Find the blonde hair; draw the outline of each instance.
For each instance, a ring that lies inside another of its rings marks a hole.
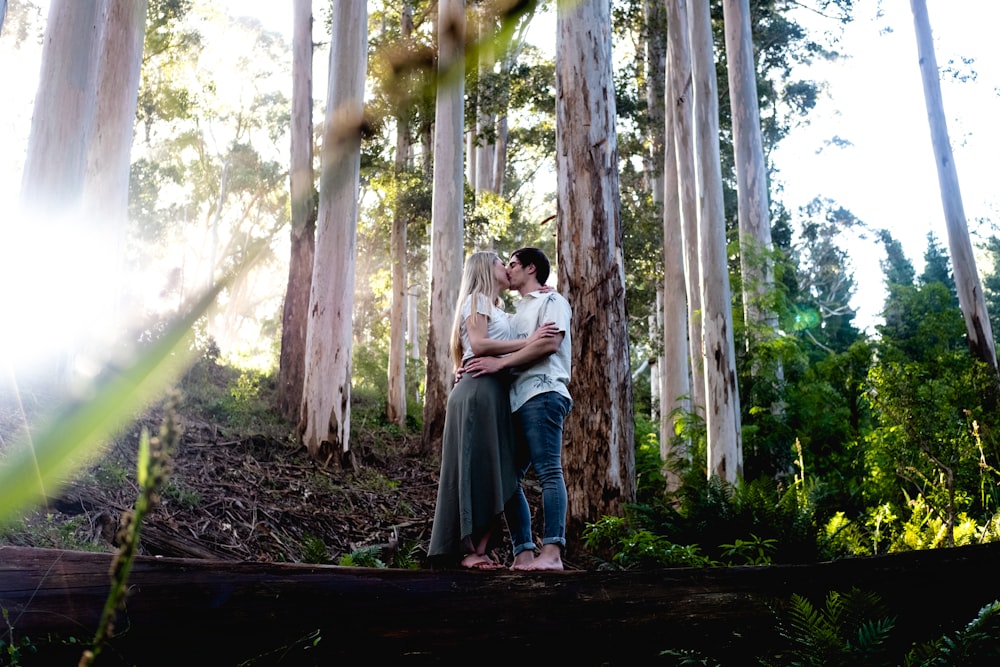
[[[461,337],[462,306],[466,299],[471,297],[470,302],[471,308],[470,317],[479,317],[478,306],[480,296],[486,296],[488,302],[498,305],[499,299],[494,297],[493,263],[500,259],[495,251],[480,251],[472,254],[466,260],[461,284],[455,309],[455,313],[451,337],[451,350],[453,362],[456,368],[461,367],[464,350]]]

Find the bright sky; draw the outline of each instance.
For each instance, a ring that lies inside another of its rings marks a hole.
[[[811,78],[829,81],[829,92],[812,116],[811,126],[795,130],[774,155],[785,189],[785,205],[793,211],[817,196],[833,199],[872,227],[888,229],[901,243],[918,272],[922,269],[927,233],[933,231],[944,248],[948,243],[923,93],[910,3],[903,0],[882,0],[878,3],[859,3],[855,19],[847,29],[841,49],[852,58],[836,65],[819,65]],[[989,236],[990,228],[976,221],[1000,218],[1000,191],[997,187],[996,155],[1000,147],[1000,55],[992,30],[1000,16],[1000,4],[993,0],[927,0],[938,65],[943,72],[953,63],[961,73],[976,72],[976,79],[960,83],[942,74],[943,101],[969,229]],[[871,325],[881,308],[884,296],[879,260],[883,257],[882,249],[870,240],[850,245],[857,286],[858,325]],[[846,148],[824,147],[836,135],[854,145]]]

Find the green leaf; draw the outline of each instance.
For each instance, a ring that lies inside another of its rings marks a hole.
[[[69,473],[86,462],[137,413],[165,392],[186,368],[190,361],[192,328],[195,322],[209,310],[219,292],[225,285],[224,280],[199,300],[187,314],[175,320],[162,336],[129,363],[108,370],[90,389],[86,397],[68,404],[51,417],[35,437],[28,437],[12,449],[12,453],[0,465],[0,522],[31,505],[42,502],[62,484]]]

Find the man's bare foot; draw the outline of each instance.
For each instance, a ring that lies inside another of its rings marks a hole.
[[[472,553],[465,556],[460,563],[461,567],[466,569],[489,570],[503,569],[503,565],[492,560],[488,556]]]
[[[564,568],[561,557],[561,549],[559,545],[553,544],[547,544],[542,547],[540,554],[531,561],[531,563],[520,569],[535,571],[546,570],[563,570]]]
[[[514,561],[510,569],[513,570],[524,570],[531,569],[530,565],[534,562],[535,558],[534,552],[530,550],[526,550],[521,552],[515,556]]]

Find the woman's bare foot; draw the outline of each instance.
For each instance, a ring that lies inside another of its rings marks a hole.
[[[461,560],[460,565],[465,569],[488,570],[494,570],[503,568],[503,565],[494,561],[487,556],[480,554],[472,553],[467,555]]]
[[[537,557],[534,557],[530,563],[518,569],[535,571],[546,570],[563,570],[564,568],[561,556],[561,547],[556,544],[548,544],[542,546],[540,553]]]

